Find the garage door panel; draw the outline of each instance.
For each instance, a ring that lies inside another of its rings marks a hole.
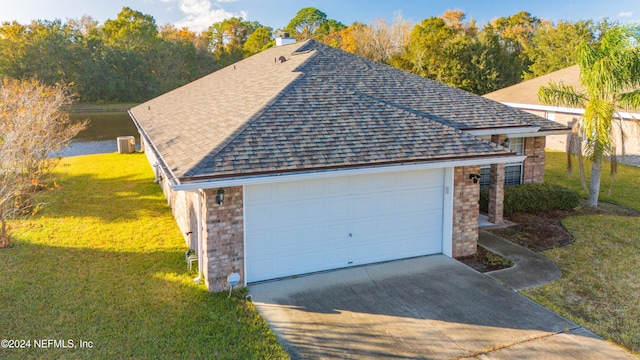
[[[271,202],[279,202],[294,201],[300,198],[299,183],[297,182],[287,182],[285,183],[277,183],[273,184],[272,195]]]
[[[375,190],[373,179],[373,176],[360,175],[358,176],[354,176],[350,177],[349,182],[349,193],[352,195],[357,194],[373,193]]]
[[[273,223],[272,218],[272,207],[265,205],[256,205],[249,209],[246,209],[245,214],[245,223],[248,232],[254,230],[258,232],[265,228],[267,228]]]
[[[247,281],[251,282],[367,263],[438,253],[442,252],[443,169],[353,176],[245,187],[245,206]]]
[[[349,177],[335,177],[326,179],[325,184],[327,191],[328,195],[339,196],[345,196],[349,195]]]
[[[349,202],[344,200],[344,198],[339,198],[335,197],[333,198],[327,199],[326,216],[330,217],[332,221],[336,221],[345,220],[348,218],[350,211],[349,206]]]
[[[323,217],[327,215],[326,208],[326,201],[319,199],[312,199],[314,200],[302,201],[297,204],[297,210],[299,218],[298,223],[311,224],[325,221]]]

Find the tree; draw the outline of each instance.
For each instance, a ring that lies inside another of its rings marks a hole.
[[[268,27],[261,27],[257,29],[249,36],[244,44],[243,49],[245,53],[245,56],[250,56],[260,52],[276,44],[272,41],[272,28]]]
[[[576,64],[575,51],[567,51],[567,49],[574,49],[578,46],[580,42],[592,43],[594,39],[594,26],[592,20],[574,22],[560,21],[555,25],[550,22],[543,22],[538,30],[533,36],[531,46],[524,51],[531,61],[531,64],[525,74],[525,79],[532,79]]]
[[[308,7],[298,11],[295,17],[291,19],[284,32],[289,32],[291,36],[300,41],[306,40],[314,37],[316,33],[327,21],[327,15],[316,8]]]
[[[207,31],[207,37],[209,41],[209,49],[212,51],[220,66],[225,66],[238,61],[244,58],[244,44],[252,33],[263,25],[255,21],[251,22],[238,17],[234,17],[213,24]]]
[[[11,76],[15,78],[20,78],[24,76],[27,71],[25,63],[26,49],[30,35],[28,28],[14,21],[12,23],[4,22],[0,27],[0,75]]]
[[[603,158],[608,155],[615,157],[615,147],[612,136],[612,120],[619,109],[636,108],[640,106],[640,90],[636,90],[640,85],[640,50],[637,46],[640,36],[631,27],[614,27],[605,32],[598,46],[592,47],[586,42],[581,42],[577,48],[577,60],[580,67],[580,82],[587,92],[582,92],[574,87],[558,83],[552,83],[539,89],[538,96],[541,102],[557,106],[562,105],[572,107],[584,108],[585,112],[578,122],[586,137],[585,152],[592,161],[592,169],[589,187],[588,205],[597,207],[600,188],[600,182]]]
[[[26,54],[24,62],[30,73],[29,75],[36,78],[45,84],[52,85],[59,83],[69,83],[73,82],[77,71],[77,60],[75,43],[76,37],[71,26],[64,24],[59,20],[51,21],[44,21],[33,22],[29,27],[31,34],[30,40],[26,48]]]
[[[61,86],[46,86],[34,80],[11,80],[5,77],[0,85],[0,247],[6,247],[9,243],[9,229],[7,221],[16,215],[29,213],[37,206],[36,199],[39,190],[45,187],[50,170],[54,160],[50,158],[51,154],[80,131],[86,124],[70,124],[68,116],[64,110],[71,104],[71,96],[68,88]]]
[[[371,24],[365,25],[357,22],[339,31],[340,39],[338,46],[344,50],[360,55],[369,59],[389,64],[394,58],[398,57],[404,52],[409,41],[409,37],[411,30],[409,22],[403,19],[399,12],[394,19],[393,23],[389,24],[385,19],[376,19]]]
[[[512,63],[508,66],[514,70],[513,74],[516,79],[515,83],[521,81],[524,73],[532,63],[526,52],[532,45],[534,35],[540,26],[540,20],[527,12],[523,11],[511,16],[498,18],[491,21],[491,23],[483,28],[482,32],[488,33],[492,33],[492,36],[496,36],[505,53],[510,56],[504,59]]]
[[[155,42],[158,38],[158,31],[155,20],[151,15],[147,15],[127,7],[124,7],[115,20],[110,19],[105,21],[102,31],[108,44],[129,50],[145,50],[153,47]]]

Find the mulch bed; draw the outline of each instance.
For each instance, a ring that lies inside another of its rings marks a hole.
[[[509,260],[486,249],[481,246],[477,246],[477,253],[473,255],[455,258],[457,260],[474,269],[482,273],[507,268],[513,266],[513,263]]]
[[[532,214],[528,213],[517,213],[509,215],[506,219],[518,225],[505,228],[486,230],[492,233],[532,250],[538,252],[553,248],[561,247],[570,244],[575,238],[562,226],[561,221],[565,218],[571,216],[593,215],[600,214],[605,215],[628,216],[639,217],[640,212],[626,207],[608,203],[600,202],[598,208],[592,208],[585,204],[571,210],[556,210],[545,213]],[[500,256],[478,246],[478,254],[456,259],[481,272],[486,272],[509,267],[508,260],[503,263],[495,258]]]

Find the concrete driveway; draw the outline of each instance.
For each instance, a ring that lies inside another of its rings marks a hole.
[[[563,359],[637,359],[630,354],[596,337],[591,333],[489,278],[446,256],[431,256],[347,269],[283,280],[251,285],[250,290],[255,305],[294,359],[343,358],[443,359],[476,357],[482,359],[544,358]]]

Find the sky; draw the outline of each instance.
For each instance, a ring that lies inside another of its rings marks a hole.
[[[115,19],[123,7],[128,7],[154,17],[158,25],[172,24],[196,31],[204,30],[209,26],[226,18],[236,16],[277,29],[285,27],[298,10],[305,7],[315,7],[327,14],[328,18],[335,19],[347,25],[356,21],[367,23],[380,18],[392,20],[398,12],[407,20],[416,23],[428,17],[441,15],[447,9],[463,10],[467,16],[466,20],[475,19],[478,25],[487,23],[494,18],[512,15],[520,11],[524,10],[539,18],[556,22],[560,20],[574,21],[588,19],[599,21],[604,18],[624,24],[629,23],[640,23],[640,0],[501,0],[493,1],[471,0],[0,0],[0,22],[16,20],[24,25],[32,20],[78,19],[85,15],[89,15],[101,23],[108,19]]]

